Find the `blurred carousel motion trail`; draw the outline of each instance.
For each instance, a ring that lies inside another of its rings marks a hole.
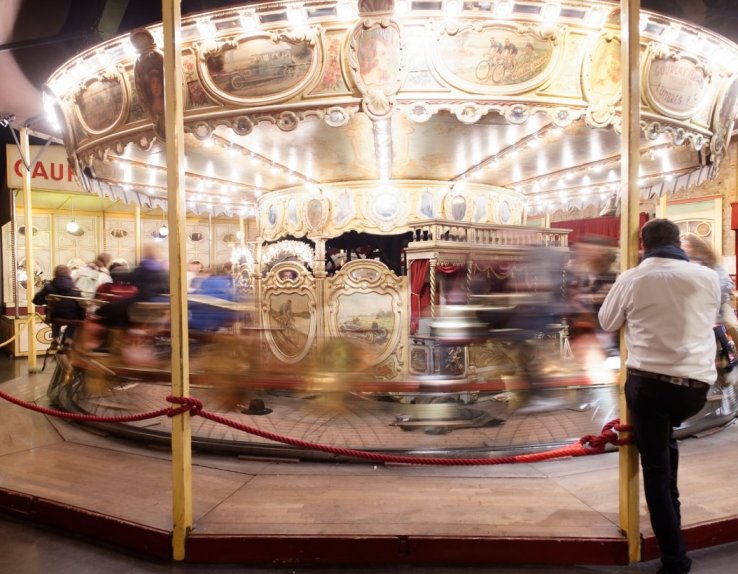
[[[612,456],[570,456],[553,461],[527,460],[518,464],[459,466],[384,464],[344,464],[363,460],[359,456],[339,455],[281,443],[234,429],[202,416],[192,416],[194,529],[187,541],[186,561],[263,564],[419,564],[530,563],[526,543],[536,546],[536,564],[627,564],[627,542],[618,528],[618,459]],[[591,337],[562,341],[560,324],[523,349],[505,328],[490,328],[511,305],[478,303],[444,307],[431,325],[431,334],[448,348],[495,355],[499,369],[477,376],[424,375],[389,382],[369,375],[367,338],[384,336],[372,328],[356,337],[330,338],[299,368],[274,362],[262,348],[264,332],[239,319],[220,332],[193,332],[191,343],[191,395],[201,401],[205,411],[276,436],[376,454],[452,459],[485,459],[543,451],[575,443],[585,434],[599,434],[604,424],[617,417],[617,385],[586,369],[586,364],[601,365],[604,357]],[[172,422],[166,415],[129,423],[72,422],[2,403],[3,423],[13,429],[1,454],[0,501],[5,512],[76,532],[157,559],[171,559],[171,469],[167,450]],[[167,409],[170,389],[167,301],[131,305],[131,329],[104,333],[91,312],[72,340],[61,342],[52,373],[8,372],[2,391],[24,401],[98,417],[126,416]],[[692,467],[685,482],[685,527],[695,549],[732,540],[735,518],[727,515],[725,501],[735,498],[737,469],[721,453],[735,436],[734,428],[710,438],[712,448],[686,444],[683,466],[691,466],[690,455],[711,479],[712,489],[704,489],[704,476]],[[679,431],[682,437],[721,428],[735,417],[736,401],[731,384],[720,384],[714,391],[720,395]],[[657,556],[642,505],[643,560]],[[248,312],[253,303],[219,303],[219,308]],[[535,391],[525,377],[535,359]]]
[[[235,320],[218,332],[193,332],[190,347],[190,395],[201,402],[204,409],[237,423],[296,441],[363,451],[394,453],[421,453],[452,458],[509,455],[542,451],[577,442],[581,436],[598,434],[605,424],[618,417],[617,371],[605,368],[605,355],[594,336],[584,335],[570,341],[561,337],[561,324],[538,334],[532,344],[521,345],[515,335],[521,329],[492,327],[502,316],[513,317],[531,308],[529,299],[525,305],[500,305],[500,297],[493,297],[495,305],[447,305],[431,324],[431,335],[445,344],[446,360],[453,360],[453,353],[487,354],[495,367],[482,373],[420,375],[401,380],[382,380],[370,368],[373,353],[364,332],[359,337],[327,338],[319,343],[320,350],[296,367],[276,360],[264,348],[264,331]],[[48,394],[51,403],[65,410],[104,418],[151,412],[168,406],[167,396],[170,392],[168,302],[133,303],[130,313],[134,323],[129,329],[104,331],[93,313],[73,341],[66,341],[58,352]],[[191,418],[193,443],[198,450],[310,460],[336,460],[334,455],[241,432],[202,417]],[[732,384],[718,384],[708,405],[679,431],[681,437],[726,423],[734,417],[738,404]],[[85,421],[112,434],[168,445],[172,419],[159,417],[121,424]],[[251,310],[253,305],[219,302],[214,309]],[[197,305],[207,310],[212,301],[196,300]]]

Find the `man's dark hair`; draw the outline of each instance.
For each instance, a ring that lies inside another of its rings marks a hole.
[[[641,235],[644,247],[647,250],[668,245],[680,246],[680,231],[678,225],[667,219],[654,219],[647,222],[641,230]]]

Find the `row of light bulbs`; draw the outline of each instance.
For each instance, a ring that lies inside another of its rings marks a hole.
[[[542,186],[546,185],[553,180],[558,180],[557,184],[559,191],[564,187],[573,187],[573,186],[565,184],[565,180],[570,180],[578,175],[578,173],[582,174],[582,187],[588,187],[591,178],[587,172],[600,172],[620,162],[620,156],[613,156],[613,157],[583,165],[572,169],[563,170],[555,174],[548,174],[529,179],[516,185],[516,191],[522,192],[526,186],[530,186],[532,191],[536,192],[540,191]],[[647,155],[652,159],[658,155],[666,158],[670,147],[670,143],[663,143],[665,144],[655,145],[641,151],[641,155]],[[611,168],[608,178],[611,184],[616,179]],[[639,185],[643,185],[643,181],[639,179]],[[641,165],[641,171],[640,175],[643,175]],[[664,175],[661,172],[658,176]],[[555,191],[550,189],[548,191]]]

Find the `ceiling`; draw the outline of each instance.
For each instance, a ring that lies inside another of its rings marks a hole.
[[[518,125],[509,124],[493,112],[474,124],[462,124],[449,113],[439,113],[424,123],[412,123],[400,116],[392,121],[394,157],[392,179],[423,179],[433,172],[433,180],[459,181],[467,173],[472,181],[513,188],[522,182],[530,184],[541,172],[541,154],[535,148],[547,145],[545,172],[552,174],[572,169],[572,157],[577,157],[576,165],[594,175],[592,186],[609,181],[619,164],[607,160],[619,156],[619,136],[610,129],[593,130],[576,121],[565,130],[553,129],[543,116]],[[0,5],[0,73],[6,88],[0,92],[0,113],[15,116],[13,127],[27,124],[43,133],[41,86],[58,66],[92,45],[135,28],[161,20],[161,5],[155,0],[4,0]],[[208,170],[227,175],[227,181],[245,190],[245,199],[251,201],[263,191],[290,187],[290,174],[296,172],[306,180],[329,182],[378,178],[376,160],[373,155],[362,156],[362,142],[372,141],[372,122],[359,113],[351,130],[334,130],[321,121],[304,121],[293,131],[276,156],[268,144],[280,130],[271,124],[259,124],[247,139],[221,127],[214,133],[222,146],[237,149],[263,163],[257,170],[211,150],[189,134],[188,138],[188,172],[205,177]],[[738,41],[738,2],[644,0],[641,7],[710,27]],[[182,0],[182,15],[250,2],[221,0]],[[144,159],[162,168],[158,177],[150,169],[140,170],[141,179],[165,187],[164,171],[166,162],[161,145]],[[658,141],[646,143],[652,149],[640,158],[644,174],[664,172]],[[673,173],[700,165],[697,153],[687,148],[670,158]],[[0,136],[6,142],[13,143],[9,129],[0,127]],[[341,161],[351,149],[354,161]],[[104,163],[96,177],[106,177]],[[523,147],[527,153],[518,155],[511,152]],[[241,165],[241,173],[234,173],[234,163]],[[412,147],[413,154],[401,153]],[[595,163],[600,169],[588,170]]]

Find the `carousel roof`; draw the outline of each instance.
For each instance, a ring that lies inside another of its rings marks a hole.
[[[438,194],[463,188],[501,190],[526,197],[528,214],[604,204],[620,187],[619,3],[555,0],[472,2],[413,2],[381,0],[251,3],[183,18],[181,39],[185,128],[186,182],[189,210],[253,216],[270,196],[359,188],[394,190],[424,186]],[[166,164],[160,98],[149,90],[161,73],[162,28],[156,24],[97,45],[64,64],[49,79],[45,94],[56,110],[63,139],[87,189],[109,197],[156,207],[166,203]],[[715,175],[732,130],[738,96],[738,47],[723,37],[683,21],[646,11],[641,14],[641,188],[644,195],[667,193]]]

